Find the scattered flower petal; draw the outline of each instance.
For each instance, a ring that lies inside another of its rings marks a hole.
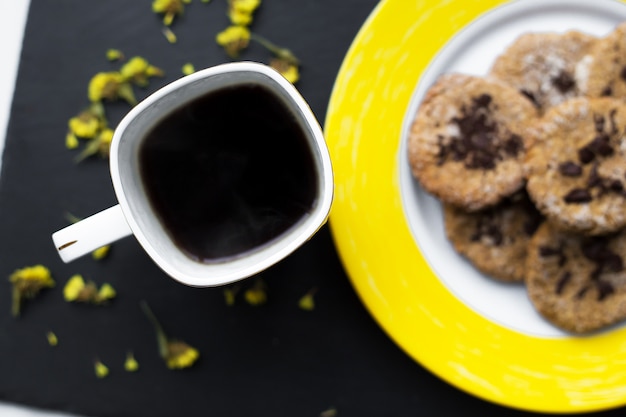
[[[93,281],[85,282],[81,274],[74,274],[68,281],[65,286],[63,291],[64,295],[64,299],[68,302],[78,302],[89,303],[97,305],[103,305],[117,296],[116,291],[110,284],[106,283],[102,285],[99,290]]]
[[[138,371],[139,367],[139,364],[135,358],[132,352],[128,352],[124,363],[124,369],[128,372],[134,372]]]
[[[98,293],[96,300],[99,303],[115,298],[117,294],[115,290],[110,284],[106,283],[104,283],[99,290]]]
[[[233,287],[226,287],[223,289],[223,293],[225,301],[225,303],[229,306],[231,306],[235,304],[236,295],[241,287],[237,285]]]
[[[99,360],[97,358],[94,362],[94,370],[97,378],[102,379],[108,376],[109,372],[109,368],[103,363]]]
[[[191,63],[187,63],[183,65],[182,69],[182,73],[185,75],[189,75],[195,72],[195,68],[193,64]]]
[[[315,303],[314,296],[316,292],[316,289],[312,289],[303,296],[300,299],[298,304],[301,309],[308,311],[312,311],[315,307]]]
[[[88,97],[91,102],[98,102],[106,99],[112,101],[118,99],[120,96],[120,90],[124,84],[124,80],[122,76],[119,72],[100,72],[93,76],[88,85]]]
[[[85,283],[82,275],[76,274],[69,279],[64,287],[63,291],[64,299],[69,302],[76,301],[81,293],[85,287]]]
[[[336,408],[332,407],[320,413],[320,417],[336,417],[338,414]]]
[[[167,40],[170,44],[175,44],[177,41],[177,37],[175,33],[168,27],[164,27],[162,31],[162,32]]]
[[[55,333],[51,331],[49,331],[46,333],[46,337],[48,342],[50,346],[54,346],[53,347],[58,345],[58,339]]]
[[[68,132],[66,136],[66,139],[65,144],[67,149],[76,149],[79,145],[79,141],[76,135],[72,132]]]
[[[240,52],[248,46],[251,34],[250,31],[246,27],[233,25],[228,27],[216,35],[216,42],[223,47],[227,54],[232,58],[237,58]]]
[[[148,83],[149,77],[160,76],[164,75],[163,71],[159,68],[149,64],[147,60],[138,56],[132,58],[125,64],[121,67],[120,72],[124,81],[129,81],[141,87],[145,87]]]
[[[298,66],[292,63],[282,59],[277,58],[270,61],[270,66],[276,70],[282,75],[290,82],[294,85],[299,79],[299,71]]]
[[[258,279],[252,287],[247,289],[244,294],[244,298],[250,305],[254,306],[258,306],[266,303],[267,299],[267,295],[265,289],[265,285],[262,280]]]
[[[171,25],[175,16],[184,14],[184,5],[189,4],[192,0],[154,0],[152,4],[152,11],[159,14],[163,14],[163,23],[167,26]]]
[[[124,59],[124,55],[120,50],[114,49],[108,49],[106,52],[106,56],[109,61],[115,61],[122,60]]]
[[[250,39],[258,43],[275,55],[275,57],[290,63],[294,65],[299,65],[299,60],[293,53],[293,52],[286,48],[280,47],[266,39],[256,34],[250,34]]]
[[[146,302],[142,300],[141,308],[153,326],[156,334],[159,353],[166,365],[170,369],[179,369],[191,367],[196,362],[200,355],[197,349],[182,341],[168,338],[160,323]]]
[[[33,299],[42,289],[54,287],[55,283],[48,268],[42,265],[36,265],[16,270],[10,275],[9,280],[12,285],[12,312],[13,316],[20,316],[22,303],[24,299]]]
[[[111,247],[110,245],[106,245],[97,249],[92,252],[92,258],[96,260],[101,260],[107,257]]]
[[[96,136],[101,127],[101,121],[94,113],[89,110],[85,110],[78,115],[71,118],[68,122],[69,131],[78,137],[86,139],[92,138]]]

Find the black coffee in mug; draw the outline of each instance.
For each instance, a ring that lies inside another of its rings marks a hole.
[[[307,133],[287,106],[274,92],[259,84],[250,83],[223,87],[199,97],[164,116],[144,137],[139,148],[139,167],[142,180],[150,202],[160,221],[176,245],[191,258],[204,263],[218,262],[233,258],[267,244],[301,221],[314,207],[319,184],[315,170],[315,163],[307,139]]]

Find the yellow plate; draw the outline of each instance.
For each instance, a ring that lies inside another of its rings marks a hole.
[[[498,285],[477,273],[455,254],[443,237],[440,207],[411,180],[404,154],[406,145],[404,133],[422,94],[438,73],[453,71],[483,75],[496,55],[521,32],[576,29],[603,36],[626,16],[624,3],[612,0],[527,0],[512,2],[497,0],[418,1],[382,0],[359,32],[342,65],[330,101],[325,128],[335,172],[336,188],[330,223],[335,243],[350,279],[367,308],[390,337],[420,364],[451,384],[480,398],[510,407],[543,412],[586,412],[626,405],[626,328],[622,325],[588,337],[571,337],[543,321],[530,306],[522,288]]]

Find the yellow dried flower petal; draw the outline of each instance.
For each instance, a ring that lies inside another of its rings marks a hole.
[[[336,417],[338,414],[336,408],[332,407],[328,409],[321,412],[319,417]]]
[[[177,341],[173,341],[168,344],[169,353],[166,359],[166,364],[169,369],[181,369],[191,367],[199,357],[199,351],[183,342]]]
[[[106,283],[104,284],[103,284],[98,292],[97,297],[95,301],[99,303],[112,299],[116,297],[116,291],[110,284]]]
[[[85,283],[83,277],[79,274],[75,274],[68,280],[63,290],[64,299],[68,302],[76,301],[81,293],[85,287]]]
[[[264,47],[269,51],[277,58],[285,61],[294,65],[299,65],[299,61],[292,51],[286,48],[279,46],[260,36],[256,34],[250,34],[250,39],[258,43]]]
[[[261,0],[229,0],[230,8],[236,9],[242,12],[252,13],[261,5]]]
[[[124,81],[130,81],[140,86],[144,86],[147,85],[149,77],[158,76],[162,76],[164,71],[148,63],[148,61],[142,57],[138,56],[134,56],[120,69],[120,73]]]
[[[140,305],[143,311],[153,326],[156,334],[159,353],[165,362],[167,367],[171,369],[179,369],[192,366],[199,357],[198,350],[184,342],[176,340],[170,340],[165,333],[161,325],[152,311],[146,302],[142,301]]]
[[[58,339],[54,332],[50,331],[49,331],[46,333],[46,337],[48,342],[50,346],[57,346],[58,344]]]
[[[100,260],[105,258],[108,254],[110,250],[110,245],[106,245],[97,249],[92,252],[92,258],[96,260]]]
[[[106,51],[106,56],[109,61],[115,61],[124,59],[124,54],[119,50],[111,48]]]
[[[34,265],[36,266],[22,268],[15,271],[9,276],[9,280],[12,284],[12,315],[19,316],[21,309],[22,300],[29,298],[33,298],[43,289],[53,287],[55,283],[48,269],[42,265]]]
[[[291,83],[294,84],[299,80],[299,71],[298,66],[291,63],[285,60],[279,59],[274,59],[270,62],[270,66],[276,70]]]
[[[252,14],[246,11],[238,10],[240,9],[231,8],[228,12],[228,16],[230,20],[233,25],[244,26],[248,26],[252,22],[253,18]]]
[[[223,291],[225,302],[228,306],[231,306],[235,304],[235,299],[240,287],[239,286],[235,286],[233,287],[227,287],[223,289]]]
[[[13,272],[10,276],[9,280],[13,283],[17,283],[26,281],[30,281],[39,283],[42,287],[51,287],[55,285],[54,281],[51,276],[49,269],[42,265],[34,265],[36,266],[27,267],[19,269]]]
[[[175,16],[180,15],[184,12],[184,4],[189,4],[191,0],[154,0],[152,4],[152,9],[154,13],[164,14],[163,23],[167,26],[171,25]]]
[[[128,352],[124,363],[124,369],[129,372],[134,372],[138,371],[139,367],[139,364],[135,358],[132,352]]]
[[[191,63],[187,63],[183,65],[182,69],[182,73],[185,75],[189,75],[195,72],[195,68],[193,64]]]
[[[137,75],[144,74],[149,65],[148,61],[141,57],[137,56],[131,58],[128,62],[121,67],[120,72],[124,79],[131,79]]]
[[[315,306],[314,295],[315,291],[313,290],[312,290],[300,298],[298,304],[300,308],[307,311],[311,311],[314,310]]]
[[[102,131],[98,137],[99,144],[99,148],[98,150],[101,156],[108,157],[109,155],[111,143],[114,135],[114,130],[106,128]]]
[[[97,154],[106,159],[109,156],[111,143],[114,135],[114,131],[110,128],[106,128],[100,132],[98,136],[90,141],[89,143],[75,159],[77,163],[89,157]]]
[[[236,58],[242,50],[248,46],[250,38],[250,31],[246,27],[234,25],[231,25],[216,35],[216,42],[225,49],[225,50],[230,57]]]
[[[88,111],[84,111],[77,116],[73,117],[68,121],[68,125],[70,132],[71,132],[78,137],[87,139],[95,137],[99,130],[101,126],[101,122],[98,117],[97,117]]]
[[[75,149],[79,146],[79,142],[77,136],[72,132],[68,132],[66,136],[65,145],[67,149]]]
[[[175,33],[168,27],[164,27],[162,31],[165,37],[169,43],[173,44],[177,42],[177,37]]]
[[[122,75],[118,72],[100,72],[93,76],[89,83],[88,90],[88,97],[91,102],[97,102],[105,99],[110,100],[114,100],[118,98],[120,89],[124,81]]]
[[[267,296],[264,283],[260,280],[257,280],[253,287],[247,289],[244,293],[244,298],[250,305],[257,306],[265,304],[267,300]]]
[[[99,360],[94,361],[94,369],[96,376],[100,379],[105,378],[109,373],[109,368],[103,363]]]

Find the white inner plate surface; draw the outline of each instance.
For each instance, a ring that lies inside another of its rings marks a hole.
[[[528,298],[523,284],[500,283],[482,274],[456,252],[445,236],[441,205],[438,200],[427,194],[413,178],[407,159],[407,135],[415,114],[426,92],[440,74],[455,72],[480,76],[486,75],[495,59],[502,52],[521,34],[531,32],[551,32],[562,33],[572,29],[600,37],[605,36],[619,23],[626,20],[626,5],[613,0],[520,0],[497,8],[480,17],[457,34],[436,56],[419,81],[404,120],[399,158],[400,185],[405,213],[416,243],[434,272],[453,294],[478,313],[492,321],[516,331],[535,336],[548,337],[565,337],[569,335],[543,319],[535,310]]]

